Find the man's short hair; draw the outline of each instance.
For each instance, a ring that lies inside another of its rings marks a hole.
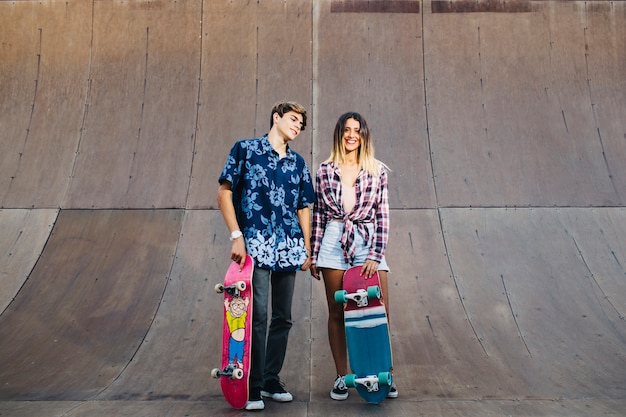
[[[273,118],[273,113],[278,113],[280,117],[283,117],[285,113],[292,111],[302,115],[303,120],[301,126],[301,131],[305,130],[307,119],[306,109],[300,104],[296,102],[286,101],[276,102],[272,108],[270,119],[270,129],[272,128],[274,123]]]

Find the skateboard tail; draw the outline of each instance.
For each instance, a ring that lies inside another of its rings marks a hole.
[[[366,310],[353,310],[344,312],[347,339],[349,343],[348,350],[350,365],[357,381],[379,376],[383,373],[389,373],[393,367],[388,326],[384,305]],[[372,385],[356,383],[356,388],[360,395],[370,403],[375,404],[382,402],[386,397],[390,389],[391,377],[387,380],[377,381]]]
[[[355,327],[346,327],[346,334],[351,342],[351,348],[348,349],[350,364],[353,372],[357,378],[363,378],[380,375],[383,371],[390,373],[393,367],[389,345],[388,330],[387,325],[383,324],[366,330]],[[390,389],[391,377],[389,377],[387,383],[378,381],[374,390],[366,385],[356,384],[356,389],[360,396],[369,403],[376,404],[380,403],[385,400]],[[362,367],[364,363],[368,366]]]

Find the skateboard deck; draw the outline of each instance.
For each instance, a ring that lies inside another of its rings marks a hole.
[[[252,309],[253,305],[252,276],[254,267],[252,258],[248,254],[244,266],[240,272],[238,263],[232,262],[227,271],[223,282],[215,286],[216,292],[222,293],[224,298],[222,344],[222,357],[221,368],[212,370],[212,377],[220,379],[221,389],[226,400],[233,408],[240,409],[244,408],[248,400],[249,392],[249,379],[251,348]]]
[[[344,304],[344,317],[349,361],[352,374],[346,375],[346,386],[355,387],[359,395],[368,402],[375,404],[383,401],[389,392],[392,381],[392,355],[387,317],[382,297],[378,273],[367,279],[359,274],[362,266],[355,266],[345,272],[343,280],[343,290],[335,292],[335,300]]]

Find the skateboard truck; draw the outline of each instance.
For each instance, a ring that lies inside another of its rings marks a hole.
[[[340,290],[335,292],[335,301],[339,303],[346,303],[350,300],[352,300],[356,303],[357,307],[367,307],[369,304],[369,299],[378,299],[381,297],[380,286],[370,286],[366,290],[362,289],[358,289],[355,293],[349,293],[345,290]]]
[[[229,364],[225,369],[221,371],[215,367],[211,372],[211,376],[217,379],[221,377],[221,376],[225,376],[230,377],[234,379],[242,379],[244,375],[243,370],[237,367],[233,364]]]
[[[390,372],[382,372],[377,375],[371,375],[361,378],[354,374],[349,374],[345,376],[345,380],[346,386],[351,388],[356,387],[357,384],[362,385],[367,388],[368,392],[376,392],[380,390],[379,385],[386,385],[390,386],[392,383],[392,376]]]
[[[221,283],[216,284],[214,289],[216,293],[220,294],[225,291],[229,294],[234,297],[239,297],[241,293],[246,289],[246,284],[244,281],[240,281],[232,285],[225,286]]]

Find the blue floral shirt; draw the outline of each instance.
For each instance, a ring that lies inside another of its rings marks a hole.
[[[254,258],[256,267],[278,271],[297,271],[307,258],[303,234],[296,211],[306,207],[316,201],[311,174],[303,157],[288,147],[286,156],[281,158],[273,148],[266,135],[260,138],[239,140],[232,148],[219,179],[220,184],[225,181],[230,182],[237,219],[245,239],[247,252]]]

